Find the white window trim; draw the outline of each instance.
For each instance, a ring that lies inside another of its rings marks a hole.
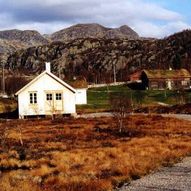
[[[31,91],[29,92],[29,103],[30,105],[34,105],[38,103],[37,91]],[[35,101],[35,94],[36,94],[36,101]],[[32,97],[31,96],[32,95]],[[31,99],[32,98],[32,99]]]

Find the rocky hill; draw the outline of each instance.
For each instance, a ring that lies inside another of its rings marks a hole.
[[[0,59],[6,60],[7,56],[19,50],[28,48],[34,46],[38,46],[44,44],[48,44],[49,42],[49,40],[45,38],[39,33],[36,31],[28,30],[24,31],[18,30],[7,30],[5,31],[0,31]]]
[[[107,28],[101,25],[97,24],[78,24],[65,29],[64,29],[54,33],[51,35],[51,39],[54,41],[63,41],[67,42],[75,39],[84,38],[98,38],[113,39],[117,38],[118,39],[137,39],[139,38],[138,34],[129,27],[126,25],[122,26],[119,28]]]
[[[0,39],[0,54],[1,54],[5,53],[10,54],[20,49],[26,48],[26,45],[24,43],[13,40],[11,41],[3,39]]]
[[[37,46],[47,44],[52,42],[57,41],[69,42],[75,39],[84,38],[102,38],[111,39],[115,38],[120,39],[137,39],[139,38],[138,34],[129,27],[125,25],[115,29],[107,28],[98,24],[78,24],[54,33],[49,35],[42,35],[38,32],[33,30],[25,30],[23,31],[15,29],[11,30],[0,31],[0,54],[3,53],[7,53],[9,54],[17,50],[21,49],[25,49],[29,47]]]
[[[9,56],[8,58],[6,67],[13,70],[24,71],[30,71],[30,73],[40,73],[44,68],[44,61],[51,61],[53,72],[62,77],[71,78],[75,76],[84,76],[90,82],[98,83],[112,81],[113,79],[113,71],[116,70],[117,76],[117,80],[127,80],[130,73],[144,68],[153,69],[167,69],[170,67],[176,69],[183,67],[191,71],[191,31],[187,30],[173,35],[167,38],[158,40],[156,39],[101,39],[90,38],[76,39],[68,43],[60,42],[53,42],[47,45],[43,45],[36,47],[31,47],[25,50],[21,50]]]
[[[19,41],[27,45],[32,46],[44,44],[48,43],[48,40],[42,36],[39,32],[32,30],[25,30],[23,31],[15,29],[14,30],[10,30],[0,31],[0,39],[5,39],[11,41],[16,41],[20,42]]]

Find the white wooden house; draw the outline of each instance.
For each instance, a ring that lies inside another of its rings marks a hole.
[[[75,115],[76,113],[76,90],[71,86],[50,72],[50,63],[46,63],[46,70],[26,85],[15,94],[18,96],[18,102],[19,118],[23,118],[29,116],[42,115],[65,114],[70,114]]]

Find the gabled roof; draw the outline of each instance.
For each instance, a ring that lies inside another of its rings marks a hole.
[[[165,79],[168,78],[172,79],[175,78],[191,78],[191,74],[185,69],[181,69],[177,70],[145,70],[141,71],[144,72],[147,76],[149,78],[153,78],[157,79],[158,77],[158,79],[165,78]]]
[[[45,71],[43,72],[35,78],[30,82],[27,84],[22,88],[18,91],[17,91],[15,95],[18,95],[19,94],[32,84],[43,76],[47,74],[48,75],[62,85],[74,93],[76,92],[76,90],[68,84],[67,83],[63,81],[59,78],[50,72]]]
[[[134,73],[133,72],[130,76],[130,80],[132,81],[141,79],[140,78],[142,73],[142,71],[138,71]]]

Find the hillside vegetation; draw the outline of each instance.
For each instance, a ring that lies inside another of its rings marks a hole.
[[[36,47],[32,47],[25,50],[21,50],[9,56],[7,62],[6,67],[12,70],[27,71],[38,73],[44,70],[44,61],[52,61],[52,69],[55,74],[59,75],[63,78],[72,78],[75,76],[84,76],[88,82],[96,83],[113,81],[114,68],[116,71],[117,81],[124,81],[128,79],[130,73],[142,69],[169,69],[170,67],[174,69],[185,68],[191,71],[191,31],[187,30],[173,35],[164,39],[139,39],[135,40],[123,39],[98,39],[88,38],[76,39],[67,43],[62,41],[58,42],[53,42],[49,44]]]

